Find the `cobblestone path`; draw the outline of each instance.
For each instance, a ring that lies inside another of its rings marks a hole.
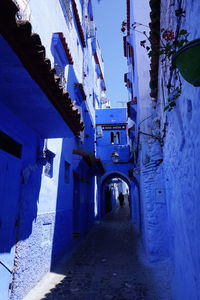
[[[167,279],[166,264],[157,264],[152,267],[149,265],[142,263],[141,254],[138,257],[138,252],[139,248],[137,244],[137,239],[136,235],[133,231],[129,218],[129,211],[128,207],[119,208],[107,215],[105,219],[96,225],[84,241],[73,254],[65,265],[65,269],[63,279],[52,288],[46,292],[44,297],[40,298],[32,298],[35,300],[108,300],[170,300]]]

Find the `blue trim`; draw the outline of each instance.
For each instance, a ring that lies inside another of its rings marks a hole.
[[[89,0],[88,5],[88,13],[90,20],[93,20],[93,13],[92,4],[91,0]]]
[[[96,38],[93,38],[91,43],[92,51],[93,55],[94,53],[95,52],[97,48],[96,43]]]

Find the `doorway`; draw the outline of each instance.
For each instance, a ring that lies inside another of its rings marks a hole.
[[[20,181],[21,160],[1,150],[0,151],[0,208],[1,206],[0,213],[0,279],[0,300],[8,300],[10,295],[10,291],[12,279],[12,274],[14,263],[16,240],[17,229],[18,223],[19,203]]]
[[[105,215],[113,210],[118,207],[127,207],[130,211],[131,200],[130,202],[131,197],[130,192],[130,185],[124,178],[116,176],[116,174],[112,174],[114,175],[110,176],[103,181],[102,186],[102,196],[101,203],[102,201],[101,208],[101,215]]]

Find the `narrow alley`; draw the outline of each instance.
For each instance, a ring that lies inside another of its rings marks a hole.
[[[168,283],[165,279],[169,277],[167,273],[167,262],[148,264],[144,261],[140,246],[129,219],[129,208],[127,202],[124,207],[117,206],[115,210],[106,215],[104,219],[96,224],[93,229],[86,238],[72,254],[65,263],[61,263],[54,271],[56,273],[47,274],[37,287],[32,290],[24,299],[35,300],[59,300],[63,299],[70,300],[102,300],[106,299],[125,300],[170,300]],[[57,274],[63,274],[58,276]]]
[[[200,0],[108,0],[0,0],[0,300],[200,300],[200,150]]]

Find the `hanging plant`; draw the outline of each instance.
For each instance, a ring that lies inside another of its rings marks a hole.
[[[186,29],[182,29],[175,37],[175,33],[171,30],[162,28],[161,31],[160,46],[159,44],[156,50],[152,50],[150,44],[149,46],[149,42],[151,42],[150,38],[148,37],[145,31],[143,31],[143,34],[148,38],[142,41],[141,40],[140,45],[146,49],[149,57],[153,56],[154,54],[158,54],[162,57],[161,61],[164,62],[164,60],[173,58],[172,57],[172,55],[176,53],[178,49],[179,49],[188,42],[187,38],[189,34]]]
[[[160,32],[160,42],[155,48],[154,44],[154,50],[152,50],[151,46],[153,42],[151,37],[150,39],[144,30],[142,33],[146,36],[146,39],[141,41],[140,45],[145,48],[147,52],[149,57],[153,57],[154,55],[158,55],[162,58],[160,60],[162,64],[166,63],[165,64],[170,71],[173,70],[174,74],[175,82],[173,86],[171,83],[167,83],[168,93],[168,100],[167,98],[168,103],[163,110],[167,111],[171,111],[176,105],[176,101],[180,96],[182,92],[182,84],[179,72],[179,70],[175,68],[176,66],[174,57],[178,53],[179,49],[181,49],[188,44],[188,37],[189,33],[184,29],[181,30],[175,35],[174,31],[167,29],[162,28]],[[157,81],[155,82],[151,80],[150,83],[150,88],[153,88],[157,86]]]

